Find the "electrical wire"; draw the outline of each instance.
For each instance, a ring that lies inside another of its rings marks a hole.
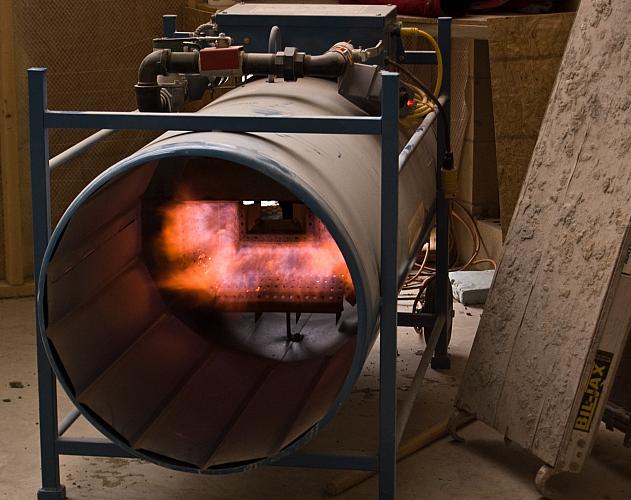
[[[414,83],[402,79],[401,83],[410,91],[414,98],[414,104],[407,115],[399,121],[407,128],[417,128],[420,121],[431,112],[437,110],[443,120],[443,129],[446,154],[442,168],[453,169],[453,157],[451,153],[450,132],[450,120],[443,106],[438,98],[442,85],[444,68],[442,54],[439,46],[435,39],[426,32],[417,28],[401,28],[401,36],[415,36],[428,40],[435,52],[437,60],[437,77],[434,92],[429,89],[418,77],[400,63],[387,58],[386,63],[398,69],[401,74]],[[483,244],[479,229],[474,218],[462,204],[455,200],[451,200],[448,208],[450,224],[449,229],[449,244],[450,270],[464,270],[475,264],[490,263],[496,268],[496,263],[491,259],[477,259]],[[398,300],[413,300],[413,311],[417,312],[424,293],[431,282],[435,277],[436,270],[427,265],[430,251],[430,244],[423,245],[424,252],[420,263],[415,263],[403,286],[401,291],[417,291],[416,297],[408,296]],[[471,238],[473,245],[473,252],[463,265],[454,267],[451,261],[452,256],[457,261],[457,251],[453,229],[455,220],[465,227]],[[465,219],[454,210],[455,205],[466,215]]]
[[[445,151],[451,151],[451,140],[449,132],[449,118],[445,109],[438,99],[425,85],[422,81],[409,70],[402,65],[390,59],[386,59],[386,62],[399,70],[404,75],[415,83],[423,93],[434,105],[438,110],[443,119],[444,124],[443,131],[445,138]],[[401,82],[408,87],[411,84],[407,82]]]
[[[443,63],[442,54],[438,45],[432,36],[422,30],[402,28],[401,34],[413,34],[426,39],[431,43],[435,51],[437,59],[437,79],[434,92],[427,88],[424,83],[405,67],[397,62],[387,58],[386,62],[396,68],[409,79],[413,81],[416,85],[403,81],[401,82],[412,92],[414,104],[409,111],[410,111],[401,121],[402,125],[409,129],[413,129],[417,127],[419,122],[436,107],[445,121],[445,140],[446,150],[450,152],[449,122],[445,111],[437,96],[439,95],[442,84],[443,74]]]
[[[479,244],[478,250],[478,254],[481,246],[484,246],[484,242],[480,233],[479,228],[475,219],[466,208],[462,203],[457,200],[453,200],[453,203],[459,207],[467,217],[471,223],[472,227]],[[483,263],[490,263],[494,269],[497,269],[497,264],[495,260],[488,258],[484,259],[474,260],[469,264],[471,266],[476,264]],[[485,251],[488,255],[488,250],[484,248]],[[475,256],[477,257],[477,253]]]
[[[436,96],[427,88],[423,82],[410,71],[402,65],[390,59],[386,59],[386,62],[396,68],[409,79],[413,81],[415,85],[419,87],[427,97],[435,106],[443,119],[444,124],[443,131],[445,139],[445,148],[447,152],[451,151],[449,127],[449,119],[443,106],[440,102],[437,96]]]
[[[450,231],[453,229],[454,222],[458,222],[466,228],[471,238],[473,245],[472,253],[463,265],[457,266],[450,265],[450,271],[457,271],[469,269],[471,266],[484,263],[491,264],[495,270],[498,266],[493,259],[489,258],[477,259],[478,256],[484,244],[475,219],[461,202],[454,200],[450,204],[449,211],[450,223]],[[429,258],[430,248],[427,242],[422,248],[423,252],[422,257],[419,254],[419,262],[415,263],[411,271],[402,288],[402,292],[417,291],[416,296],[403,296],[398,299],[401,301],[413,301],[416,307],[422,299],[422,294],[435,276],[435,269],[427,265]],[[450,236],[450,257],[455,249],[453,242],[454,237],[452,232]],[[460,215],[457,211],[453,209],[455,205],[465,216]]]
[[[408,78],[412,80],[414,84],[418,86],[434,104],[439,110],[443,117],[447,117],[443,107],[438,98],[420,79],[404,66],[393,60],[386,57],[386,63],[387,63],[395,67]]]
[[[443,62],[442,53],[438,44],[434,37],[428,33],[417,28],[409,27],[404,27],[400,29],[401,36],[414,36],[423,38],[429,42],[435,52],[437,61],[437,79],[434,92],[434,95],[438,96],[442,85],[443,73]]]
[[[401,79],[401,83],[412,93],[414,97],[413,101],[415,105],[407,108],[408,113],[403,117],[400,120],[401,125],[408,129],[416,129],[424,117],[435,110],[433,105],[425,93],[417,87]]]
[[[417,86],[412,85],[409,82],[401,81],[411,91],[413,98],[413,105],[408,108],[408,113],[405,117],[401,119],[401,124],[408,129],[414,129],[418,127],[418,123],[428,114],[435,110],[429,97],[432,93],[427,90],[423,90]],[[400,33],[403,36],[413,36],[425,39],[430,43],[435,52],[437,60],[437,78],[433,95],[438,96],[442,87],[443,73],[443,63],[442,54],[439,46],[435,39],[426,32],[416,28],[401,28]]]

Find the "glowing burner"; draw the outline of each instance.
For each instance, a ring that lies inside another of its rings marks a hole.
[[[292,228],[290,233],[275,232],[261,233],[260,226],[275,228],[269,221],[254,217],[252,208],[236,202],[212,201],[188,201],[174,203],[162,208],[163,224],[157,242],[156,250],[163,264],[159,285],[164,289],[193,296],[196,300],[220,310],[263,312],[267,311],[324,312],[338,313],[342,311],[344,298],[354,304],[354,293],[349,271],[337,245],[322,223],[303,207],[297,218],[279,219],[277,227]],[[248,226],[260,228],[255,234],[248,232]]]

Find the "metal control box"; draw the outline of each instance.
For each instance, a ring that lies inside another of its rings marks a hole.
[[[349,41],[356,47],[374,47],[381,39],[388,54],[390,34],[395,27],[397,11],[395,6],[370,5],[360,6],[355,5],[313,4],[249,4],[241,3],[216,14],[216,21],[220,31],[232,36],[234,45],[243,45],[248,52],[268,52],[270,28],[277,25],[281,30],[282,46],[292,46],[311,54],[319,54],[325,52],[335,43],[341,41]]]

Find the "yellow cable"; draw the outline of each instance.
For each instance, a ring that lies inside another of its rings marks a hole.
[[[414,129],[418,126],[418,122],[428,114],[434,110],[434,107],[422,90],[415,86],[406,82],[402,82],[411,89],[414,95],[415,103],[414,107],[406,117],[401,120],[401,124],[407,128]],[[406,28],[401,28],[401,36],[417,36],[426,39],[432,46],[436,54],[437,62],[437,79],[434,94],[438,97],[442,85],[443,73],[443,63],[441,51],[435,39],[426,32],[417,28]]]
[[[435,39],[428,33],[417,28],[409,27],[403,27],[401,30],[401,36],[417,36],[426,39],[432,46],[436,54],[437,62],[437,80],[434,93],[438,98],[442,84],[443,74],[443,65],[442,54],[439,46]]]

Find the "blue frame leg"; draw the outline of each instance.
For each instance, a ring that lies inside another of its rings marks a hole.
[[[66,494],[66,490],[65,486],[60,484],[57,488],[52,489],[48,488],[40,488],[37,493],[37,500],[64,500],[67,498]]]
[[[383,72],[382,103],[383,124],[382,128],[381,191],[381,316],[380,353],[379,468],[379,500],[394,500],[396,488],[396,419],[397,409],[396,386],[397,364],[397,301],[398,293],[397,250],[398,222],[398,188],[399,184],[398,169],[398,112],[399,78],[397,73]]]
[[[450,290],[449,285],[449,201],[445,198],[442,186],[442,176],[441,169],[437,168],[436,230],[436,252],[437,256],[436,277],[436,312],[438,316],[444,315],[446,320],[437,344],[431,363],[432,369],[450,369],[451,361],[448,352],[448,346],[449,342],[448,331],[450,320],[447,316],[452,314],[449,297]],[[451,18],[443,17],[438,19],[438,41],[443,57],[443,80],[440,95],[451,96]],[[437,160],[440,167],[445,154],[446,146],[442,129],[450,126],[449,121],[440,116],[438,123],[439,128],[437,150]],[[450,103],[448,98],[443,107],[447,116],[450,117]]]
[[[44,115],[47,105],[46,69],[36,68],[28,71],[31,173],[33,218],[34,266],[34,280],[36,284],[39,279],[39,264],[42,260],[50,235],[51,226],[50,209],[50,179],[48,143],[48,133],[44,121]],[[45,353],[40,330],[36,332],[38,381],[40,444],[41,458],[42,487],[37,494],[38,500],[62,500],[66,498],[66,489],[60,482],[59,457],[56,446],[58,436],[57,419],[57,401],[56,380]]]

